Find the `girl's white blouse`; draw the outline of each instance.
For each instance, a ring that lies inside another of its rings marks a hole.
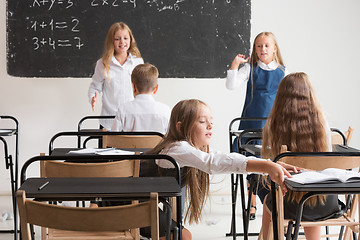
[[[101,115],[104,116],[115,115],[120,105],[126,102],[133,100],[133,93],[131,81],[131,74],[134,68],[138,65],[144,63],[143,59],[129,54],[127,59],[123,65],[118,62],[114,56],[110,63],[110,68],[107,79],[105,76],[105,71],[101,58],[97,61],[95,69],[90,86],[88,91],[88,95],[90,103],[92,99],[95,95],[95,91],[98,92],[98,105],[99,103],[100,93],[102,93],[102,108]],[[103,119],[105,120],[100,120],[100,124],[104,127],[110,130],[112,126],[113,120],[111,119]]]
[[[259,160],[266,161],[266,160],[253,157],[247,157],[243,155],[236,153],[223,153],[219,151],[211,151],[208,153],[199,150],[192,146],[186,141],[178,141],[159,153],[168,155],[174,158],[178,163],[180,167],[185,167],[185,166],[197,168],[198,169],[209,174],[220,173],[233,173],[246,174],[247,161],[250,159],[253,160]],[[159,167],[166,168],[173,168],[173,165],[169,161],[165,160],[155,160]]]

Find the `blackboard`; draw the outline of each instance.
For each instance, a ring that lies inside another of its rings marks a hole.
[[[105,37],[108,29],[112,23],[122,21],[128,24],[132,30],[143,58],[145,62],[149,62],[158,67],[161,78],[212,78],[225,77],[228,68],[237,52],[241,52],[248,56],[250,47],[250,32],[251,0],[77,0],[7,0],[7,71],[9,75],[20,77],[91,77],[93,73],[95,64],[102,54]]]

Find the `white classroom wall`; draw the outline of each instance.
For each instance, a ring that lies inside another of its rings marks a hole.
[[[290,71],[303,71],[309,74],[316,89],[319,98],[331,127],[336,127],[344,131],[351,124],[355,129],[351,145],[360,149],[360,112],[358,108],[360,86],[358,72],[360,49],[358,45],[360,37],[359,25],[360,19],[360,1],[356,0],[339,1],[335,0],[253,0],[252,5],[252,21],[251,42],[260,31],[272,31],[276,36],[286,65]],[[87,90],[90,82],[90,78],[22,78],[8,76],[6,70],[6,0],[0,0],[0,7],[0,80],[0,115],[11,115],[17,118],[20,124],[20,165],[26,160],[42,152],[47,153],[49,140],[56,132],[76,130],[78,121],[85,115],[100,115],[100,105],[94,114],[87,99]],[[165,103],[172,107],[181,99],[190,98],[198,98],[205,101],[211,106],[214,117],[215,128],[212,147],[228,153],[229,149],[228,136],[228,125],[231,120],[240,115],[244,96],[244,87],[234,91],[226,90],[224,79],[160,79],[160,87],[155,99]],[[9,173],[5,169],[2,144],[0,150],[0,194],[9,194]],[[227,176],[219,176],[213,180],[228,185]],[[218,183],[213,189],[220,189],[225,193],[230,193],[230,186],[222,189]],[[10,149],[14,148],[9,139]],[[229,59],[229,65],[233,59]]]

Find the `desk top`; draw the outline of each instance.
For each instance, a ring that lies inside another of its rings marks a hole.
[[[242,135],[242,137],[246,138],[247,137],[257,138],[261,139],[262,137],[262,131],[258,130],[254,130],[254,131],[247,132]],[[245,130],[231,130],[230,133],[231,135],[239,137],[241,133],[245,132],[243,131]]]
[[[10,136],[15,134],[16,133],[16,129],[0,129],[0,136]]]
[[[241,148],[245,151],[253,155],[260,155],[261,151],[261,148],[256,146],[258,146],[259,145],[250,144],[246,144],[241,146]],[[360,152],[360,150],[354,148],[336,144],[337,145],[333,145],[332,148],[333,152]]]
[[[360,191],[360,182],[344,183],[337,182],[333,183],[322,183],[302,184],[293,182],[286,179],[285,180],[285,184],[287,188],[294,191],[303,192],[320,192],[325,194],[328,193],[359,193]]]
[[[36,198],[40,200],[90,200],[98,198],[107,199],[132,198],[140,199],[143,198],[148,198],[150,192],[158,192],[159,196],[166,197],[172,197],[181,196],[181,189],[175,178],[169,177],[142,177],[138,178],[30,178],[26,179],[19,189],[24,190],[28,198]],[[40,190],[38,188],[47,182],[50,182]]]

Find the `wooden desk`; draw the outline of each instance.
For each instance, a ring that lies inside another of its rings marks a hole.
[[[159,155],[74,155],[67,154],[60,156],[39,156],[31,158],[25,162],[21,170],[21,190],[25,190],[27,197],[35,198],[43,201],[52,200],[117,200],[142,199],[149,196],[149,192],[158,192],[160,198],[169,197],[176,197],[177,222],[179,231],[178,238],[182,240],[181,228],[182,230],[182,205],[180,169],[176,161],[170,156],[158,154]],[[133,178],[30,178],[26,179],[26,172],[28,167],[33,163],[39,161],[47,161],[52,160],[78,162],[83,162],[87,160],[87,162],[102,162],[128,160],[134,160],[137,159],[144,160],[164,159],[169,161],[174,165],[176,172],[175,178],[169,177],[157,177],[151,178],[147,177]],[[38,188],[48,181],[49,182],[45,187],[40,190]]]
[[[294,234],[292,239],[295,240],[298,238],[301,219],[302,214],[305,201],[311,197],[317,195],[322,195],[326,194],[326,195],[349,194],[360,194],[360,182],[354,183],[340,183],[306,184],[301,184],[286,180],[285,178],[285,184],[287,188],[294,191],[303,192],[309,192],[303,196],[298,205],[297,213],[296,215],[295,224],[293,224],[293,221],[289,221],[289,227],[294,227]]]
[[[51,154],[54,148],[54,142],[61,137],[75,137],[79,139],[82,137],[92,137],[99,138],[106,135],[124,135],[143,136],[141,135],[148,136],[158,136],[163,137],[164,135],[158,132],[123,132],[109,131],[89,130],[80,130],[82,131],[68,132],[60,132],[56,134],[50,139],[49,146],[49,154]],[[80,144],[78,141],[78,148],[80,148]]]
[[[175,178],[169,177],[143,177],[139,178],[30,178],[26,179],[19,189],[25,191],[28,198],[35,198],[41,201],[51,201],[55,200],[62,201],[87,200],[120,200],[125,198],[128,199],[147,199],[150,192],[157,192],[160,197],[176,197],[181,196],[181,189]],[[50,183],[40,190],[38,188],[48,181]]]
[[[259,145],[249,144],[245,144],[247,145],[242,145],[241,148],[245,151],[251,154],[257,156],[255,155],[260,155],[261,151],[261,147],[257,146]],[[343,145],[336,144],[332,146],[332,151],[335,152],[359,152],[360,150],[358,149],[357,149]]]
[[[285,184],[290,190],[302,192],[307,192],[302,198],[298,204],[298,208],[296,212],[295,226],[292,221],[289,221],[289,228],[295,227],[293,239],[297,239],[299,232],[300,222],[302,214],[304,204],[306,200],[315,195],[319,195],[346,194],[360,194],[360,182],[354,183],[333,183],[301,184],[286,180],[285,178]],[[301,152],[303,153],[290,152],[282,153],[275,157],[274,162],[276,162],[283,157],[289,156],[289,157],[293,156],[324,157],[328,156],[341,157],[347,156],[350,157],[360,157],[360,151],[356,149],[352,148],[346,148],[340,147],[340,149],[345,149],[348,151],[338,152]],[[271,181],[272,212],[273,230],[273,235],[275,240],[279,240],[278,231],[277,213],[276,206],[276,188],[275,183]]]

